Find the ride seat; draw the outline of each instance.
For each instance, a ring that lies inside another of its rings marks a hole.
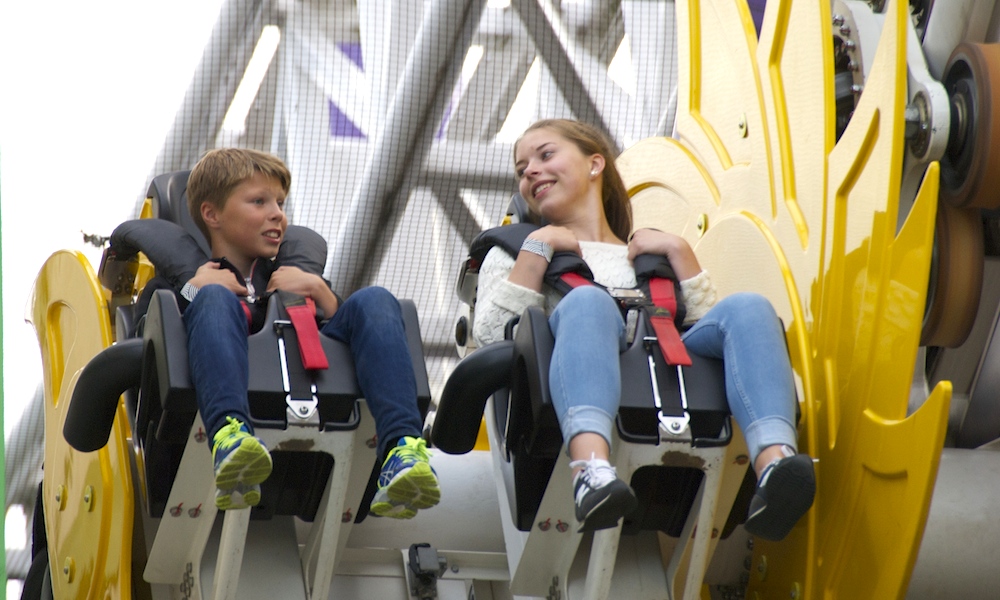
[[[150,285],[135,303],[120,305],[115,312],[117,343],[96,356],[83,371],[72,397],[63,435],[73,447],[84,452],[99,449],[107,443],[120,395],[124,394],[137,454],[142,457],[148,514],[154,517],[162,516],[198,410],[188,368],[187,335],[174,291]],[[268,300],[264,327],[248,337],[250,369],[248,396],[252,424],[256,429],[304,427],[302,448],[272,448],[273,471],[262,487],[262,502],[253,509],[253,518],[269,518],[274,515],[295,515],[309,522],[314,518],[333,465],[332,455],[309,451],[308,435],[355,429],[361,417],[358,401],[362,397],[348,345],[320,334],[320,342],[329,364],[328,370],[305,370],[293,328],[277,293]],[[187,213],[185,188],[187,171],[155,177],[149,192],[157,218],[127,222],[116,230],[102,263],[102,282],[110,287],[109,277],[130,271],[119,264],[135,261],[136,252],[143,251],[172,288],[189,279],[208,258],[207,243]],[[321,276],[328,248],[322,237],[305,227],[289,226],[278,258]],[[418,394],[418,405],[423,415],[431,399],[415,304],[411,300],[400,301]],[[187,215],[187,227],[174,221]],[[309,410],[315,397],[315,413]],[[299,410],[310,415],[302,420]],[[278,341],[284,344],[283,357]]]
[[[507,488],[515,525],[522,531],[531,531],[553,469],[564,443],[548,388],[548,374],[554,340],[543,310],[531,306],[518,318],[507,325],[505,340],[480,347],[460,360],[443,388],[434,421],[431,438],[435,446],[447,453],[465,453],[472,449],[488,398],[492,396]],[[646,320],[640,316],[630,345],[620,354],[622,392],[616,427],[622,443],[652,445],[678,441],[665,428],[668,421],[688,415],[690,447],[724,446],[732,440],[732,428],[722,361],[692,355],[692,366],[679,368],[667,365],[658,344],[642,341],[654,333]],[[646,465],[631,474],[631,484],[639,499],[639,509],[624,521],[623,532],[634,533],[643,530],[659,530],[677,538],[681,533],[704,476],[701,465],[684,466]],[[745,517],[756,481],[749,467],[722,534],[726,537]],[[473,306],[479,265],[468,259],[460,271],[457,289],[461,298]],[[516,194],[507,213],[509,221],[524,221],[524,201]],[[655,377],[662,410],[656,406],[653,383]],[[467,323],[462,333],[471,338],[471,323]],[[682,391],[687,404],[686,412],[682,407]],[[456,339],[462,347],[468,340]]]

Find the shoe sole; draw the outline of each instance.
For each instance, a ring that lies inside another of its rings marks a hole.
[[[259,504],[261,497],[260,489],[259,485],[253,485],[246,487],[238,484],[235,488],[226,490],[221,489],[217,489],[215,502],[216,506],[219,510],[236,510],[250,508]]]
[[[251,436],[246,438],[240,443],[239,447],[227,456],[219,467],[215,477],[216,487],[222,490],[232,490],[241,484],[248,487],[255,484],[259,484],[266,480],[270,474],[273,466],[271,457],[264,446],[255,438]]]
[[[812,506],[815,495],[815,476],[811,458],[806,455],[797,455],[775,467],[766,482],[767,500],[765,505],[747,517],[744,527],[747,532],[756,537],[771,541],[779,541],[785,538],[802,517]],[[804,458],[795,461],[800,456]]]
[[[582,521],[578,533],[593,531],[611,528],[618,526],[620,520],[635,511],[638,505],[637,499],[629,490],[623,490],[623,493],[612,493],[592,508]]]
[[[410,506],[394,504],[390,501],[378,497],[370,504],[370,512],[378,516],[399,519],[410,519],[417,515],[417,510]]]
[[[395,476],[386,487],[380,490],[378,498],[384,493],[384,498],[396,505],[407,505],[414,509],[426,509],[435,506],[439,503],[441,494],[437,478],[427,462],[418,462],[412,467],[403,471]]]

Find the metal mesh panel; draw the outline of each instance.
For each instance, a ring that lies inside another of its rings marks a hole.
[[[366,285],[378,285],[417,303],[433,392],[437,394],[457,358],[453,333],[460,306],[453,290],[458,268],[474,235],[498,223],[515,187],[512,171],[512,143],[524,127],[540,117],[576,117],[598,125],[622,148],[643,137],[671,133],[676,77],[672,2],[625,1],[471,0],[394,0],[274,2],[231,0],[226,3],[152,174],[191,167],[206,149],[221,146],[251,147],[277,154],[287,162],[294,176],[289,204],[290,222],[317,229],[331,244],[326,273],[338,292],[346,294]],[[241,127],[225,127],[225,117],[264,30],[281,37]]]

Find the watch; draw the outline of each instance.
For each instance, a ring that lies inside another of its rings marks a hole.
[[[180,295],[184,298],[189,302],[193,302],[200,288],[192,285],[189,281],[180,289]]]
[[[530,238],[526,238],[522,244],[520,250],[532,253],[540,256],[550,263],[554,254],[553,248],[548,244],[539,240]]]

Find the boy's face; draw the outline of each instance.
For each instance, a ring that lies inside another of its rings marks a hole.
[[[253,177],[245,181],[234,189],[221,210],[206,203],[202,205],[202,215],[210,231],[213,255],[227,258],[245,274],[255,258],[272,258],[276,256],[287,226],[287,218],[284,211],[285,195],[279,182],[260,173],[256,173]]]

